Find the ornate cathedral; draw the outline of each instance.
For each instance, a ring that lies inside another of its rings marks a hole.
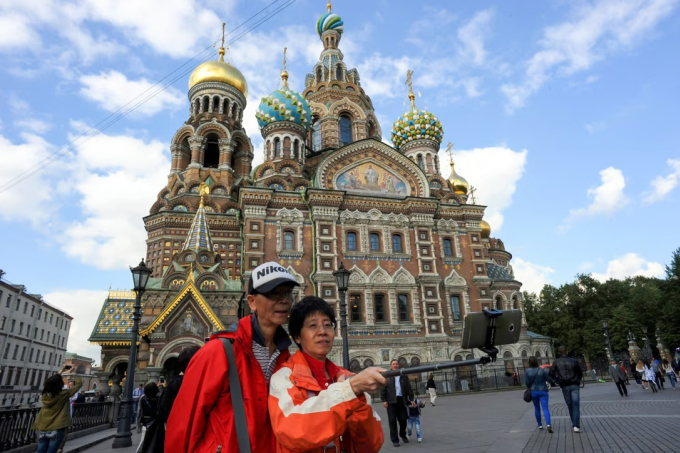
[[[345,24],[329,5],[315,25],[324,50],[306,78],[303,93],[294,92],[288,85],[285,57],[280,86],[262,99],[256,114],[263,140],[264,163],[253,167],[255,150],[242,124],[248,90],[247,80],[235,66],[224,61],[224,42],[217,60],[200,64],[188,78],[189,118],[175,133],[170,146],[172,161],[167,185],[163,187],[144,222],[148,234],[146,261],[153,272],[143,296],[136,382],[168,378],[176,372],[177,356],[187,345],[202,345],[211,332],[225,329],[237,320],[251,271],[265,261],[276,261],[287,268],[300,283],[295,300],[307,295],[321,296],[341,311],[333,273],[342,264],[352,271],[348,293],[349,350],[353,369],[386,364],[393,358],[410,365],[478,357],[479,351],[462,350],[460,342],[464,314],[490,307],[502,309],[522,307],[521,283],[514,279],[511,258],[500,239],[492,238],[489,224],[484,220],[485,206],[476,204],[467,179],[456,172],[452,158],[450,178],[442,178],[438,156],[445,130],[435,114],[417,107],[408,72],[410,107],[392,125],[390,146],[382,141],[383,134],[369,95],[362,89],[359,71],[346,66],[340,46]],[[132,292],[110,291],[89,340],[102,346],[100,386],[118,393],[127,368],[134,297]],[[503,364],[510,371],[530,355],[551,356],[549,339],[528,332],[524,321],[520,343],[500,348]],[[331,358],[340,363],[342,346],[338,335]]]

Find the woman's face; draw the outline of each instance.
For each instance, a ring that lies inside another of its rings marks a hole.
[[[303,351],[318,360],[325,360],[331,349],[332,349],[335,332],[333,324],[328,316],[319,311],[308,314],[305,320],[299,336],[294,340],[302,346]]]

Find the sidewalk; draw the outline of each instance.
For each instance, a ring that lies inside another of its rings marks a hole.
[[[111,448],[117,429],[115,427],[72,440],[67,440],[63,453],[76,453],[84,451],[99,452],[135,453],[140,440],[141,434],[137,434],[135,429],[132,430],[132,447],[115,450]]]

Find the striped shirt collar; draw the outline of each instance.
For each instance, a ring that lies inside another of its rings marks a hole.
[[[276,331],[274,337],[274,342],[278,351],[283,351],[290,347],[292,343],[290,339],[288,334],[282,326],[279,326]],[[252,316],[252,335],[253,343],[256,343],[262,346],[266,346],[264,337],[258,323],[256,312]]]

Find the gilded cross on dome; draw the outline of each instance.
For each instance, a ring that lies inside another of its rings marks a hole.
[[[453,149],[454,145],[452,142],[448,142],[447,147],[447,151],[449,155],[451,164],[453,165]]]
[[[475,193],[476,193],[477,189],[476,187],[472,186],[471,186],[469,190],[469,196],[470,194],[472,204],[477,204],[477,201]]]
[[[409,86],[409,94],[408,96],[410,100],[412,109],[413,108],[415,108],[415,95],[412,88],[412,80],[413,70],[408,69],[407,71],[407,75],[405,85]]]
[[[288,73],[286,67],[286,63],[287,63],[286,59],[287,47],[284,47],[283,58],[283,66],[281,74],[281,77],[283,82],[283,86],[286,87],[288,86],[287,82],[288,78]]]

